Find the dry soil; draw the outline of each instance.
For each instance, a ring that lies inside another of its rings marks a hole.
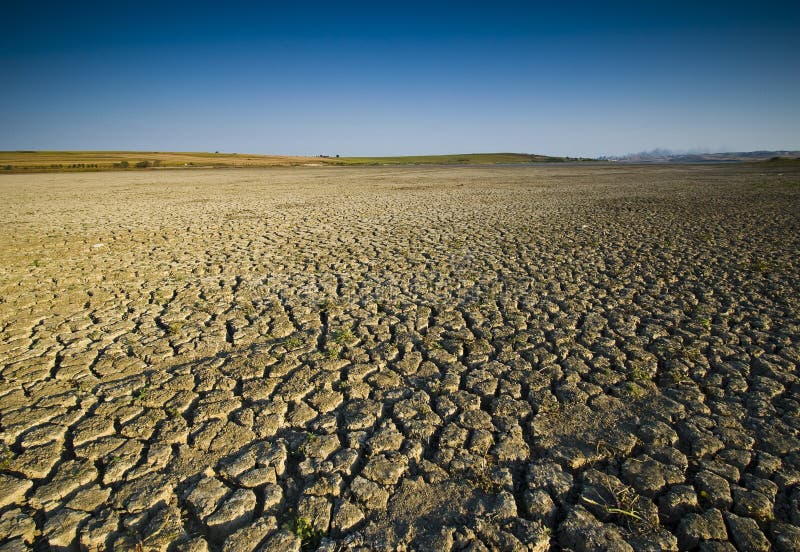
[[[800,169],[733,165],[584,167],[564,166],[492,168],[307,168],[263,170],[19,175],[0,176],[0,550],[378,550],[798,550],[800,539],[800,284]]]

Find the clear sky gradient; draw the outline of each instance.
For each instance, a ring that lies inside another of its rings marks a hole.
[[[303,154],[379,155],[506,151],[579,156],[615,155],[661,147],[679,150],[734,151],[761,149],[800,149],[800,2],[506,2],[375,1],[371,2],[51,2],[16,2],[4,8],[0,48],[0,149],[105,149]]]

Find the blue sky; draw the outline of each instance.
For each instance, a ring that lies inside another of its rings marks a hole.
[[[309,154],[374,155],[505,151],[581,156],[629,153],[659,147],[684,150],[800,149],[800,3],[674,2],[418,2],[212,2],[160,3],[144,2],[20,2],[4,11],[0,61],[4,76],[0,90],[0,149],[111,149]]]

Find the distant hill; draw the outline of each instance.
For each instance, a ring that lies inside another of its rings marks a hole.
[[[303,156],[286,156],[230,153],[186,152],[80,151],[0,151],[0,174],[47,172],[69,172],[115,170],[147,170],[169,168],[242,168],[288,166],[352,166],[375,165],[457,165],[550,163],[590,160],[581,158],[557,157],[519,153],[483,153],[419,156],[375,157],[340,157],[333,155]]]
[[[668,150],[658,149],[650,151],[635,153],[622,156],[601,157],[603,160],[627,162],[668,163],[692,163],[715,162],[741,162],[764,161],[776,158],[782,158],[793,159],[800,158],[800,151],[788,151],[784,150],[774,151],[764,151],[766,150],[744,152],[707,153],[685,154],[674,153]]]
[[[332,160],[344,164],[367,165],[400,164],[431,164],[438,165],[442,164],[449,165],[500,164],[554,163],[570,161],[582,161],[594,159],[582,158],[559,157],[522,153],[471,153],[469,154],[458,154],[415,156],[369,157],[347,157]]]

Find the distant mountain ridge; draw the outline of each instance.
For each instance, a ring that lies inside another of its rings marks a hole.
[[[629,154],[622,156],[608,156],[600,157],[601,160],[628,162],[648,162],[653,163],[660,162],[667,163],[728,162],[765,161],[776,157],[800,159],[800,151],[780,150],[763,150],[744,152],[698,153],[677,153],[663,149],[654,150]]]

